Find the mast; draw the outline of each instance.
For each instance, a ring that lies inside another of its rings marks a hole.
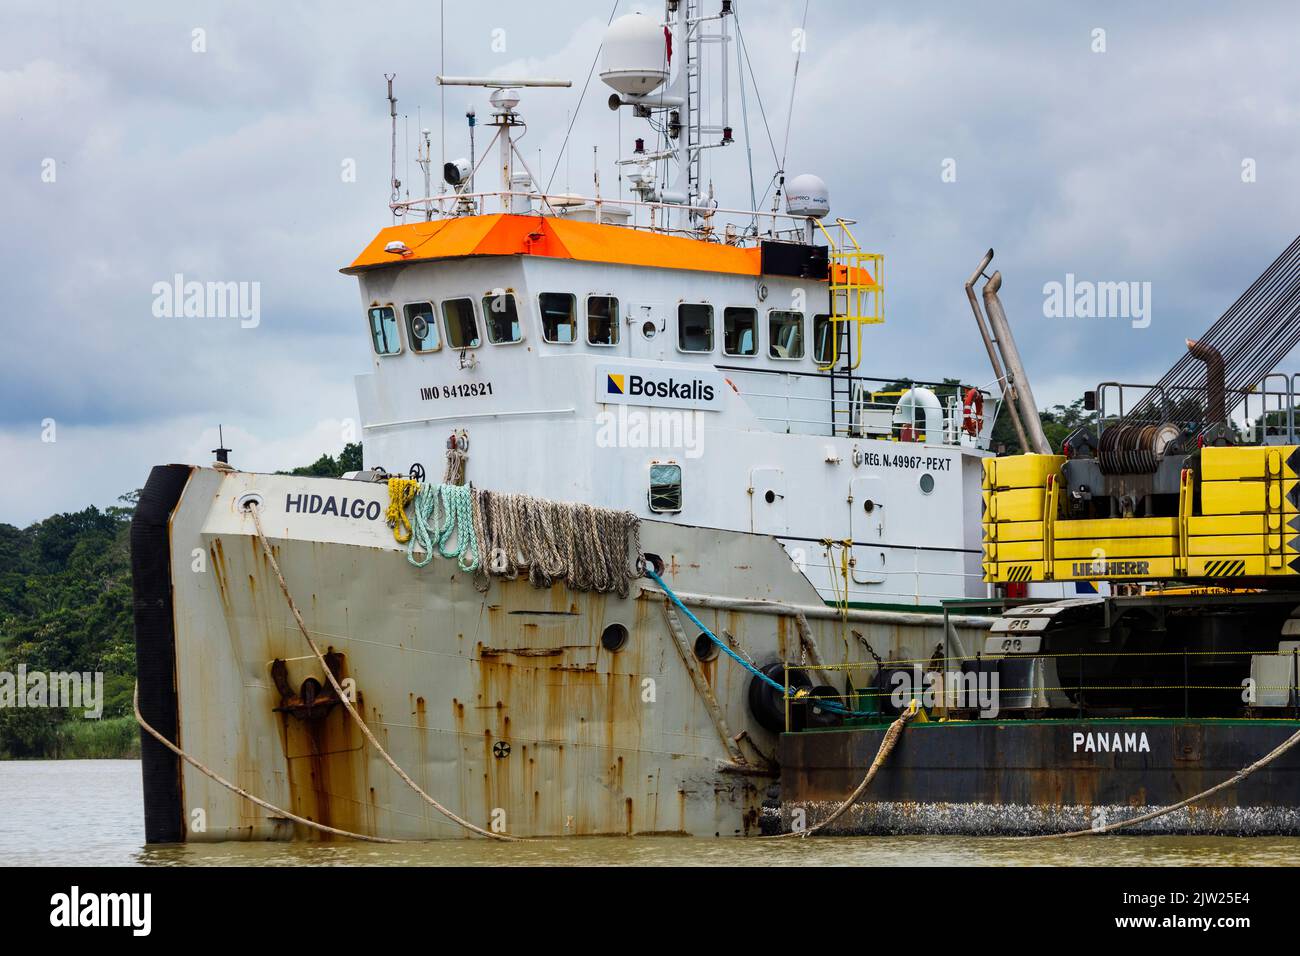
[[[608,103],[613,110],[631,106],[635,117],[650,120],[655,113],[661,114],[660,128],[667,132],[666,149],[647,151],[640,144],[632,157],[618,161],[619,165],[639,165],[640,170],[632,179],[634,189],[644,201],[692,206],[714,205],[713,199],[702,183],[702,150],[729,145],[733,140],[728,118],[730,33],[728,22],[732,12],[730,0],[721,0],[718,14],[701,15],[702,0],[666,0],[664,23],[655,26],[649,17],[633,14],[615,20],[606,35],[604,68],[600,78],[615,91]],[[703,53],[706,43],[719,46],[720,75],[719,82],[721,123],[703,124],[704,101]],[[678,164],[671,187],[665,188],[656,183],[652,164],[668,157]],[[687,218],[694,227],[705,214],[691,208]]]
[[[509,79],[485,77],[455,77],[439,75],[436,79],[439,86],[472,86],[493,89],[489,101],[494,109],[490,124],[498,129],[494,139],[498,145],[498,158],[501,193],[512,192],[513,162],[517,154],[512,129],[524,125],[515,109],[521,100],[517,88],[541,88],[572,87],[572,81],[559,79]],[[522,197],[509,197],[507,211],[523,211],[528,201]],[[473,111],[467,113],[472,135],[475,123]]]
[[[399,201],[401,184],[396,175],[397,129],[396,124],[397,114],[396,107],[397,101],[393,93],[393,82],[396,74],[384,74],[387,81],[387,97],[390,107],[391,133],[391,156],[390,165],[391,203],[395,204]]]

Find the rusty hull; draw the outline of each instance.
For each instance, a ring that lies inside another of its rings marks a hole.
[[[723,655],[700,665],[746,761],[737,767],[674,644],[659,599],[572,592],[560,585],[537,591],[525,580],[493,581],[485,594],[448,559],[416,569],[380,521],[290,513],[285,496],[304,493],[388,500],[383,484],[195,470],[171,522],[180,746],[272,804],[334,827],[397,838],[456,838],[466,834],[414,794],[368,746],[342,706],[315,708],[309,716],[284,693],[325,678],[295,624],[239,501],[257,494],[266,534],[309,629],[358,689],[358,709],[395,760],[432,796],[476,823],[524,836],[667,833],[706,836],[755,834],[774,779],[769,762],[778,740],[752,720],[745,697],[751,675]],[[688,592],[816,605],[819,596],[771,537],[644,522],[643,547],[666,558],[672,587]],[[321,838],[318,833],[275,819],[185,765],[181,772],[186,840]],[[800,653],[793,620],[733,611],[701,610],[701,620],[760,664]],[[927,655],[943,635],[939,622],[932,627],[854,626],[879,653]],[[812,621],[812,633],[826,662],[869,661],[868,650],[836,621]],[[631,635],[623,649],[612,652],[601,646],[602,630],[616,621]]]

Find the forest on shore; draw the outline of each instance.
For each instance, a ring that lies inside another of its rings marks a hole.
[[[0,758],[56,758],[131,757],[139,754],[139,734],[132,713],[135,661],[129,531],[139,491],[124,494],[116,505],[53,515],[22,529],[0,522]],[[76,709],[17,706],[18,674],[102,674],[102,715],[90,719]],[[337,457],[324,453],[316,462],[287,472],[296,475],[335,477],[361,468],[361,445],[347,444]]]

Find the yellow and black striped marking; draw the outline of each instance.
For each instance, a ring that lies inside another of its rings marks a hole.
[[[1011,567],[1006,578],[1007,581],[1016,583],[1027,582],[1031,579],[1033,565],[1016,565]]]
[[[1206,576],[1217,577],[1228,577],[1241,576],[1245,573],[1246,561],[1237,559],[1226,559],[1222,560],[1214,560],[1207,563],[1205,567]]]

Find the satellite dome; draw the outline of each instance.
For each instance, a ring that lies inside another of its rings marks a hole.
[[[606,31],[603,44],[602,81],[620,94],[632,96],[646,95],[660,87],[668,78],[667,52],[663,26],[653,18],[640,14],[628,14],[613,21]]]
[[[820,177],[810,174],[801,174],[790,179],[786,185],[786,212],[794,216],[824,218],[830,211],[829,191],[825,183]]]

